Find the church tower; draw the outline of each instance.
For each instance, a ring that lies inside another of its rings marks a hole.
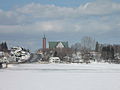
[[[44,34],[43,41],[43,49],[46,49],[46,38]]]

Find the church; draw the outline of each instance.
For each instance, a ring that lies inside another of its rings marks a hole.
[[[65,48],[69,48],[68,44],[68,40],[67,42],[59,41],[51,41],[47,43],[49,44],[49,49],[53,49],[62,48],[60,49]],[[43,50],[47,49],[46,48],[46,38],[44,34],[42,45],[43,45]]]

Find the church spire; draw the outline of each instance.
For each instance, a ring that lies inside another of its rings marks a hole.
[[[46,38],[44,33],[43,42],[43,49],[46,49]]]

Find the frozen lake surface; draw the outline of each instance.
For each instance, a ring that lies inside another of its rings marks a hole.
[[[10,65],[9,68],[0,70],[0,90],[120,90],[120,65],[118,64],[21,64],[17,65]]]

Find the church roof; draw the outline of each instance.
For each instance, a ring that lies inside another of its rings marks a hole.
[[[62,43],[64,47],[64,48],[68,48],[68,42],[62,42],[58,41],[60,42],[49,42],[49,48],[52,48],[50,49],[55,48],[56,48],[56,46],[60,43]]]

